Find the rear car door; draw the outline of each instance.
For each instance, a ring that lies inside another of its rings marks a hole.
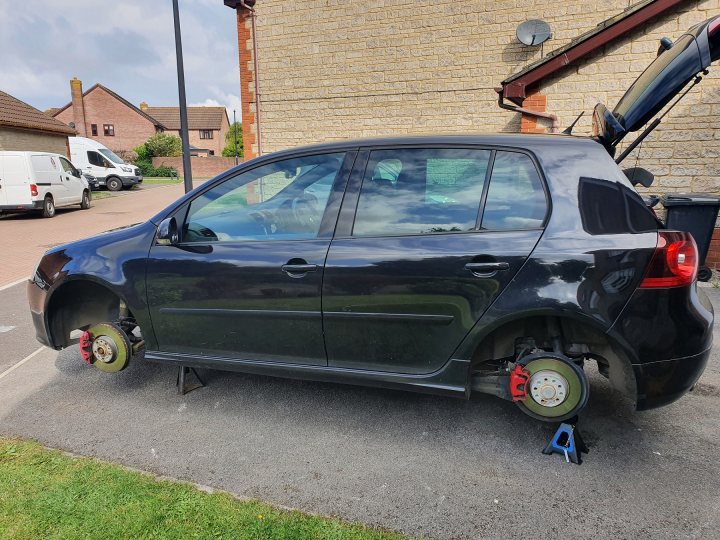
[[[25,205],[31,203],[31,193],[27,159],[25,154],[5,152],[0,158],[0,206],[7,205]]]
[[[226,359],[318,365],[327,364],[322,332],[321,291],[324,264],[354,153],[341,151],[280,159],[227,178],[200,193],[174,215],[181,226],[179,243],[172,245],[155,245],[151,248],[147,265],[147,293],[153,328],[160,351]]]
[[[31,178],[31,183],[35,183],[38,187],[38,191],[42,200],[45,193],[50,193],[54,201],[56,207],[66,204],[69,197],[69,192],[64,179],[64,172],[61,167],[57,157],[47,154],[36,154],[30,156],[31,167],[32,171]],[[33,175],[36,180],[33,182]]]
[[[342,207],[337,232],[328,252],[323,285],[323,321],[329,366],[414,374],[430,373],[442,367],[465,336],[519,270],[541,236],[548,211],[547,193],[533,158],[526,153],[484,148],[384,148],[360,153]]]

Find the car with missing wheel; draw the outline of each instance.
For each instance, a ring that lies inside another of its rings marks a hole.
[[[691,234],[666,229],[648,208],[611,156],[624,134],[636,131],[720,54],[720,18],[692,29],[650,66],[621,101],[623,113],[596,108],[594,139],[562,135],[489,135],[408,137],[340,142],[278,152],[248,161],[195,189],[146,222],[52,249],[42,257],[27,288],[38,340],[58,350],[75,343],[78,329],[83,359],[104,372],[121,371],[141,348],[144,361],[430,392],[467,398],[481,392],[514,402],[526,413],[539,420],[558,421],[574,417],[588,402],[589,386],[584,367],[590,362],[641,410],[665,405],[684,395],[701,376],[711,351],[713,312],[707,297],[697,287],[698,251]],[[675,83],[655,86],[670,69]]]

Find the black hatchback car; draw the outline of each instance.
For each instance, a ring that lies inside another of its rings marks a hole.
[[[648,90],[660,76],[652,66],[631,89],[623,117],[601,108],[596,111],[597,138],[516,135],[404,138],[335,143],[280,152],[250,161],[200,186],[145,223],[54,248],[42,258],[27,289],[39,341],[58,350],[72,344],[71,331],[79,329],[82,358],[105,372],[121,371],[136,351],[144,347],[146,360],[282,376],[392,387],[468,397],[476,391],[513,401],[534,418],[555,421],[572,417],[588,403],[588,383],[582,365],[593,359],[614,387],[635,399],[639,410],[669,404],[694,386],[711,353],[713,311],[706,297],[695,287],[699,253],[688,233],[665,230],[609,155],[624,133],[638,130],[640,118],[657,113],[668,101],[662,92]],[[669,68],[684,81],[667,91],[674,94],[719,55],[717,22],[695,28],[661,56],[660,78]]]

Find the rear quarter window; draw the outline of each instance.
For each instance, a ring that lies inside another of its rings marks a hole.
[[[654,231],[658,229],[658,222],[641,198],[635,191],[620,183],[591,178],[581,178],[579,184],[579,208],[583,227],[586,232],[592,235],[638,233]]]

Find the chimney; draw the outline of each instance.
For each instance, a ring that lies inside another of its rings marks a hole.
[[[148,108],[148,103],[144,101],[140,103],[140,108],[143,112],[144,111]]]
[[[75,77],[70,81],[71,93],[71,99],[74,118],[75,128],[79,136],[87,137],[87,133],[83,97],[82,82]]]

